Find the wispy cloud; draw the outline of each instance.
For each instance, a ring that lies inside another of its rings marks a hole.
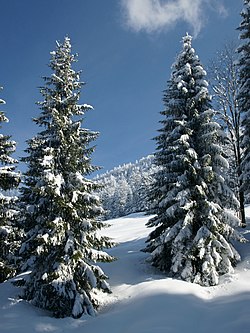
[[[217,14],[225,16],[227,12],[226,9],[221,0],[121,0],[121,2],[126,23],[128,27],[135,31],[145,31],[149,33],[160,31],[164,29],[171,29],[177,23],[182,21],[188,23],[191,27],[195,36],[200,32],[206,21],[206,11],[211,10],[216,11]]]

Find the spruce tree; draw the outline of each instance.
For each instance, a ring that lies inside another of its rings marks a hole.
[[[83,84],[80,80],[80,73],[72,68],[77,57],[71,53],[70,39],[66,37],[63,43],[57,42],[56,51],[51,52],[51,59],[49,64],[52,74],[44,78],[45,84],[40,90],[44,100],[38,103],[41,110],[40,116],[33,120],[43,129],[38,134],[28,141],[27,156],[23,158],[27,165],[27,171],[24,178],[24,185],[21,190],[21,200],[23,204],[23,223],[27,236],[22,245],[20,252],[24,260],[23,270],[33,270],[25,282],[23,297],[36,306],[51,311],[55,317],[71,316],[77,318],[84,314],[94,315],[99,304],[98,293],[111,291],[107,281],[107,277],[96,262],[108,262],[114,259],[101,249],[112,245],[108,238],[97,233],[103,226],[99,218],[103,211],[98,198],[93,192],[97,189],[97,184],[86,177],[98,168],[91,165],[91,155],[95,149],[89,144],[96,138],[98,134],[82,127],[83,117],[85,112],[92,109],[91,105],[79,103],[81,89]]]
[[[187,34],[183,39],[183,47],[174,64],[171,78],[164,93],[163,99],[165,108],[161,113],[163,118],[160,122],[162,126],[156,139],[157,145],[157,151],[155,155],[155,162],[160,168],[155,177],[154,187],[151,194],[153,206],[150,212],[157,215],[148,222],[148,227],[154,227],[147,240],[148,244],[144,251],[151,253],[149,260],[153,265],[175,277],[206,286],[218,284],[219,275],[232,271],[234,266],[240,257],[231,243],[231,239],[241,239],[235,229],[240,223],[238,218],[233,214],[232,209],[238,207],[238,202],[232,192],[227,186],[223,176],[223,172],[227,166],[227,162],[223,155],[222,143],[224,135],[218,123],[213,118],[215,113],[211,108],[211,100],[208,90],[208,84],[205,79],[206,74],[197,55],[192,47],[192,38]]]
[[[11,195],[10,190],[16,189],[20,181],[20,174],[15,171],[17,160],[10,156],[15,152],[16,146],[15,141],[11,140],[11,136],[2,134],[0,134],[0,283],[11,277],[15,274],[17,269],[16,262],[16,255],[19,240],[18,237],[19,231],[18,233],[17,223],[18,211],[16,208],[17,197]],[[8,122],[8,119],[3,111],[0,111],[0,128],[2,124]],[[4,100],[0,99],[0,104],[5,104]]]
[[[250,193],[250,130],[250,73],[249,69],[250,67],[250,0],[244,0],[244,8],[241,13],[242,21],[239,27],[240,34],[240,38],[242,41],[242,43],[237,50],[240,56],[238,61],[239,69],[239,86],[238,101],[238,105],[241,115],[243,132],[242,137],[241,146],[243,151],[242,164],[242,188],[248,197]]]

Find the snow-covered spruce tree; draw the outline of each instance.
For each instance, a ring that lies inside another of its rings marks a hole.
[[[17,188],[20,181],[20,174],[15,171],[15,164],[18,162],[11,156],[17,147],[15,141],[11,140],[9,135],[0,134],[0,283],[11,277],[16,273],[16,254],[18,246],[18,235],[19,233],[16,222],[17,222],[18,211],[16,208],[16,204],[17,198],[8,194],[8,191]],[[0,123],[9,122],[3,111],[0,111]],[[0,104],[5,104],[5,102],[0,98]]]
[[[99,218],[103,211],[97,196],[92,193],[96,190],[97,184],[85,177],[96,169],[91,163],[91,155],[94,149],[88,145],[97,137],[98,133],[90,131],[81,127],[85,111],[93,108],[88,104],[79,104],[81,86],[80,73],[71,68],[77,57],[71,53],[70,39],[66,37],[63,43],[57,43],[56,51],[51,52],[51,59],[49,65],[52,71],[51,76],[44,78],[45,86],[40,90],[44,100],[38,103],[41,110],[40,116],[33,121],[44,129],[28,141],[27,156],[23,158],[27,165],[27,171],[24,176],[24,185],[21,189],[21,199],[23,204],[24,226],[27,236],[22,245],[20,252],[24,260],[23,270],[33,270],[24,285],[23,297],[38,307],[51,311],[55,317],[71,316],[77,318],[84,314],[94,315],[98,305],[98,293],[103,291],[110,292],[107,277],[96,263],[98,261],[108,262],[114,259],[101,249],[112,246],[108,238],[97,234],[98,230],[103,226]]]
[[[242,187],[244,192],[247,197],[250,193],[250,96],[250,70],[249,72],[250,64],[250,0],[244,0],[244,8],[241,13],[242,21],[239,27],[240,35],[240,39],[242,40],[242,44],[239,46],[238,51],[239,55],[240,55],[238,63],[239,67],[239,83],[238,104],[239,110],[241,114],[243,131],[242,139],[241,144],[243,150],[242,165]]]
[[[157,151],[155,155],[155,162],[160,168],[156,176],[152,197],[154,205],[150,212],[157,215],[148,222],[148,227],[155,227],[148,237],[148,244],[144,251],[151,253],[149,260],[153,265],[175,277],[206,286],[218,284],[219,275],[232,271],[234,266],[240,257],[232,245],[231,239],[242,239],[235,229],[240,222],[233,212],[232,208],[238,208],[238,202],[232,192],[227,186],[223,176],[223,171],[227,164],[222,151],[223,134],[218,123],[213,120],[214,113],[210,106],[210,98],[205,78],[206,74],[191,44],[192,38],[188,35],[183,38],[183,48],[173,66],[172,76],[164,93],[164,101],[165,109],[161,113],[163,117],[161,121],[162,126],[156,139],[157,143]]]

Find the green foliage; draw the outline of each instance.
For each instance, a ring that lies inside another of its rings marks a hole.
[[[81,89],[83,84],[80,80],[80,73],[73,70],[72,66],[77,59],[71,52],[70,40],[66,37],[63,43],[57,43],[57,49],[51,53],[50,67],[52,71],[51,77],[44,77],[45,86],[40,89],[44,100],[38,103],[42,113],[33,121],[42,128],[41,132],[28,141],[27,156],[23,158],[28,168],[25,177],[21,198],[23,205],[23,223],[27,236],[22,245],[21,252],[24,261],[23,270],[32,269],[30,279],[26,282],[23,296],[37,306],[52,311],[54,315],[62,317],[67,316],[79,317],[85,313],[93,314],[98,306],[98,299],[93,290],[98,289],[105,291],[109,290],[105,275],[95,264],[96,261],[110,261],[114,258],[100,250],[113,245],[108,238],[96,234],[103,226],[99,219],[103,211],[97,196],[93,194],[98,185],[85,177],[98,168],[91,165],[91,155],[95,148],[88,145],[97,137],[98,133],[82,128],[85,112],[93,108],[89,105],[79,103]]]
[[[16,143],[12,140],[10,140],[11,136],[0,134],[0,207],[0,283],[11,277],[17,272],[17,250],[20,239],[20,232],[17,226],[17,217],[18,213],[16,205],[16,200],[17,198],[6,192],[17,188],[20,181],[20,175],[15,170],[17,161],[11,157],[11,156],[15,150]],[[9,121],[2,110],[0,113],[0,127],[2,127],[2,123]],[[0,100],[0,104],[5,104],[4,100]]]
[[[250,4],[249,0],[244,0],[244,8],[241,14],[242,18],[242,21],[239,27],[240,34],[240,38],[242,41],[241,46],[238,48],[239,58],[238,64],[239,68],[239,84],[238,103],[242,121],[241,125],[243,129],[242,137],[241,146],[243,152],[242,163],[242,174],[241,178],[242,184],[242,188],[248,197],[250,193],[250,148],[249,144],[250,136],[250,101],[249,97],[250,91],[250,74],[249,70],[250,62]]]
[[[149,221],[148,226],[156,228],[149,235],[146,251],[151,253],[149,260],[153,265],[173,276],[204,285],[212,285],[217,284],[219,275],[230,272],[235,262],[240,258],[230,242],[231,237],[241,240],[235,229],[239,224],[239,220],[229,209],[238,209],[238,202],[222,176],[227,165],[222,146],[224,137],[223,133],[219,125],[214,119],[215,112],[211,109],[211,101],[208,91],[208,84],[205,79],[206,74],[191,44],[192,38],[188,35],[183,38],[183,48],[173,66],[173,71],[163,98],[165,109],[161,113],[163,119],[160,122],[162,126],[156,139],[157,145],[157,151],[155,155],[155,162],[159,167],[159,171],[156,175],[152,197],[153,207],[150,212],[157,215]]]

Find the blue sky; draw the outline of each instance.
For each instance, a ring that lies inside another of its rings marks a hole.
[[[131,162],[154,152],[155,146],[153,139],[159,126],[160,117],[159,113],[162,109],[162,93],[170,76],[172,64],[181,48],[181,38],[188,32],[195,37],[193,45],[205,68],[207,63],[226,42],[238,38],[238,32],[235,30],[241,21],[240,12],[243,6],[243,0],[12,0],[2,1],[0,27],[1,56],[0,69],[0,85],[4,87],[0,97],[6,100],[7,104],[1,107],[11,122],[3,126],[2,131],[11,135],[17,143],[16,157],[24,156],[25,141],[41,130],[30,120],[41,112],[35,103],[41,99],[38,87],[43,85],[42,76],[50,74],[48,66],[50,56],[49,52],[55,49],[55,40],[62,41],[67,34],[71,39],[73,51],[79,54],[76,69],[83,70],[82,79],[86,84],[83,89],[81,101],[93,105],[95,111],[90,111],[85,118],[84,127],[100,132],[96,150],[93,156],[93,163],[103,167],[103,172],[124,163]]]

